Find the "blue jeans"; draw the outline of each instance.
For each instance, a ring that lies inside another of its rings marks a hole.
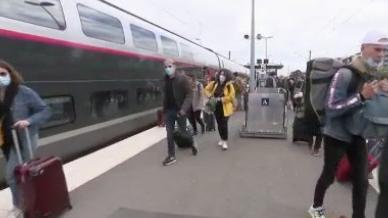
[[[175,126],[175,122],[177,122],[179,130],[183,132],[187,131],[186,125],[187,125],[185,116],[182,116],[178,117],[178,111],[175,109],[166,109],[165,114],[165,120],[167,135],[168,151],[168,155],[171,156],[175,157],[175,144],[173,138],[173,133]]]
[[[19,208],[22,206],[20,201],[20,194],[17,188],[17,184],[16,179],[14,174],[15,168],[19,163],[16,150],[15,148],[11,148],[10,151],[8,159],[6,163],[6,181],[10,188],[12,196],[13,204],[15,206]],[[28,152],[28,148],[24,146],[26,143],[24,139],[24,137],[21,144],[22,153],[22,157],[24,161],[26,161],[30,160],[30,158]],[[38,135],[30,135],[31,139],[37,141],[38,137]],[[35,143],[32,143],[32,147],[33,151],[36,151],[36,147]]]

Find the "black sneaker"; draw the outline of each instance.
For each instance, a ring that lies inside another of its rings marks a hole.
[[[195,142],[194,142],[192,146],[192,153],[195,157],[196,156],[198,152],[198,148]]]
[[[169,156],[163,161],[163,165],[166,166],[168,166],[174,164],[176,162],[176,158],[173,156]]]

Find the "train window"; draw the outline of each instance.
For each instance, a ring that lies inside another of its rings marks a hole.
[[[55,97],[48,97],[43,99],[50,108],[52,113],[52,115],[49,121],[43,125],[43,128],[48,128],[50,127],[62,125],[73,122],[75,119],[74,102],[72,97],[68,96],[57,96]]]
[[[81,4],[78,4],[77,6],[81,21],[82,29],[85,35],[90,37],[107,41],[112,42],[123,44],[125,43],[125,38],[123,28],[121,23],[119,19],[96,10]]]
[[[109,91],[101,91],[93,93],[91,97],[91,115],[94,117],[102,118],[113,117],[119,115],[124,111],[128,109],[129,105],[128,92],[127,90],[113,90]]]
[[[190,47],[188,45],[181,43],[180,44],[182,57],[190,59],[193,59],[193,54]]]
[[[178,47],[177,48],[177,43],[173,40],[164,36],[161,36],[161,39],[163,47],[163,53],[167,55],[174,56],[179,56]]]
[[[156,51],[158,50],[156,38],[155,34],[151,31],[145,29],[141,27],[131,24],[130,27],[132,33],[134,45],[138,48],[147,50],[152,51]]]
[[[160,81],[147,81],[145,85],[136,89],[136,103],[139,105],[144,104],[148,102],[156,102],[159,100],[160,100],[162,92],[162,88],[160,84]]]
[[[62,30],[66,29],[66,24],[63,12],[62,6],[59,0],[47,0],[43,1],[33,0],[2,0],[0,3],[0,16],[29,23],[45,27]]]

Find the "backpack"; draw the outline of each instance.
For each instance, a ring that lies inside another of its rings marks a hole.
[[[338,61],[331,58],[319,58],[311,60],[307,63],[306,76],[306,81],[304,101],[305,105],[305,117],[309,122],[320,126],[324,126],[325,114],[325,109],[328,90],[330,86],[332,79],[338,70],[342,68],[347,68],[353,73],[351,81],[349,85],[348,92],[354,91],[359,88],[361,78],[358,70],[353,67],[348,65],[344,65],[343,63]]]

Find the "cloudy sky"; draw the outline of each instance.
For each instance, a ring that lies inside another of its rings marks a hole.
[[[370,30],[380,30],[388,33],[388,0],[276,0],[264,1],[256,0],[256,33],[275,37],[268,41],[268,55],[271,62],[276,63],[281,63],[285,66],[281,73],[285,75],[286,71],[298,69],[304,70],[309,50],[312,50],[312,57],[326,56],[339,57],[350,55],[359,51],[361,41],[365,33]],[[251,0],[127,0],[110,0],[113,2],[126,8],[130,11],[162,26],[198,42],[226,56],[230,49],[233,59],[245,65],[250,59],[249,41],[243,38],[243,34],[250,34]],[[256,57],[265,57],[265,41],[256,41]]]

